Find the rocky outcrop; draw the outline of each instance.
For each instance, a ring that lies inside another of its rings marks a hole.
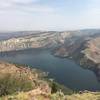
[[[86,43],[88,44],[85,44],[85,48],[86,47],[82,52],[83,53],[85,58],[86,58],[87,61],[92,62],[89,66],[89,68],[93,70],[96,74],[98,78],[99,81],[100,79],[100,37],[95,37],[97,38],[91,39],[91,40]],[[83,59],[83,61],[84,61],[84,60]]]
[[[99,81],[100,81],[100,36],[96,37],[92,37],[88,39],[84,38],[83,38],[76,40],[72,43],[70,41],[69,45],[68,43],[66,43],[58,48],[56,50],[55,48],[54,54],[55,56],[64,57],[69,57],[73,59],[74,60],[84,68],[92,70],[94,72],[95,72],[96,75]]]
[[[73,44],[74,46],[74,43],[77,39],[78,37],[78,40],[77,42],[79,46],[79,44],[78,41],[80,42],[81,42],[81,38],[83,40],[82,38],[88,37],[90,35],[94,35],[92,34],[100,32],[100,30],[78,30],[76,31],[65,31],[61,32],[55,31],[43,31],[45,32],[39,31],[28,31],[30,32],[26,31],[22,32],[9,33],[10,35],[12,34],[16,34],[14,35],[9,37],[7,41],[7,39],[5,40],[0,41],[0,52],[10,51],[21,50],[32,48],[55,48],[60,46],[64,44],[65,45],[67,44],[68,47],[72,47]],[[80,37],[80,41],[79,39]],[[73,49],[75,48],[71,48]]]
[[[57,32],[53,33],[45,32],[44,33],[36,34],[31,35],[17,38],[12,38],[4,41],[0,41],[0,52],[10,51],[21,50],[32,48],[53,48],[59,45],[64,43],[65,39],[66,38],[70,36],[70,33],[68,32],[58,33],[60,32],[55,33]]]

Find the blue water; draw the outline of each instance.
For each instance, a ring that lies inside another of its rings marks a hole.
[[[91,90],[100,90],[100,84],[97,80],[96,76],[95,75],[92,71],[88,70],[82,68],[73,61],[68,59],[64,59],[52,56],[49,51],[45,50],[37,49],[33,49],[35,50],[26,50],[17,52],[13,52],[9,53],[0,54],[0,59],[3,60],[15,63],[24,64],[26,64],[32,66],[34,68],[40,69],[44,71],[49,72],[49,77],[53,78],[58,82],[73,89],[82,90],[86,90],[84,89]]]

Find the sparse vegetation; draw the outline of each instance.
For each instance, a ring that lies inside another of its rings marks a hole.
[[[100,96],[100,92],[88,92],[88,90],[85,94],[84,92],[79,93],[74,92],[70,89],[62,85],[61,85],[54,81],[49,79],[48,80],[46,76],[44,79],[45,74],[40,71],[36,70],[37,69],[30,70],[30,68],[20,66],[18,67],[14,64],[4,63],[0,62],[0,100],[99,100]],[[40,77],[41,76],[43,77]]]
[[[36,69],[32,69],[28,67],[23,67],[22,65],[6,63],[4,62],[0,62],[0,92],[1,99],[0,100],[32,100],[28,98],[32,98],[34,97],[38,98],[43,98],[41,99],[38,100],[44,100],[46,99],[42,99],[46,97],[52,98],[56,98],[60,95],[58,94],[61,93],[64,95],[63,93],[70,94],[74,93],[73,92],[72,90],[61,85],[53,81],[51,81],[44,76],[48,75],[46,73]]]
[[[32,81],[29,80],[28,77],[24,76],[24,75],[21,77],[16,75],[12,75],[8,73],[4,75],[0,78],[0,96],[5,95],[11,94],[16,92],[19,91],[28,91],[33,89]]]
[[[58,92],[51,94],[48,95],[44,94],[45,95],[41,94],[31,96],[26,92],[27,93],[23,92],[21,92],[16,94],[5,96],[0,98],[0,100],[100,100],[100,92],[91,92],[79,94],[80,93],[69,95],[65,95],[61,92]]]

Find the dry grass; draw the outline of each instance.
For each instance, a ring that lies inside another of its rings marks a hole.
[[[87,92],[89,93],[78,94],[74,94],[70,96],[67,96],[67,100],[100,100],[100,92]]]

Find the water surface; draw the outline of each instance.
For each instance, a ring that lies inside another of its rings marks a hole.
[[[33,68],[37,68],[47,72],[49,72],[49,77],[53,78],[58,82],[73,89],[82,90],[88,89],[89,90],[100,90],[100,84],[97,80],[96,76],[95,75],[92,71],[88,70],[86,70],[82,68],[73,61],[68,59],[64,59],[52,56],[49,51],[40,49],[35,49],[33,50],[26,50],[17,52],[13,52],[0,54],[0,59],[3,60],[15,63],[24,64],[26,64],[32,66]]]

